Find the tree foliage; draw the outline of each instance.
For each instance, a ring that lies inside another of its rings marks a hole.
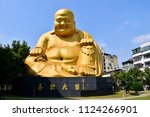
[[[120,86],[123,86],[125,88],[126,92],[129,92],[131,90],[135,91],[135,93],[139,93],[137,92],[143,90],[143,79],[144,73],[140,70],[138,69],[140,68],[135,68],[137,67],[133,68],[126,72],[124,71],[120,71],[122,72],[117,73],[116,77],[118,80],[119,83],[120,81]]]
[[[10,46],[9,44],[2,46],[4,45],[0,44],[0,58],[1,56],[0,61],[0,83],[4,83],[11,82],[13,78],[17,77],[20,73],[20,75],[24,73],[24,61],[27,56],[29,53],[29,49],[30,49],[26,42],[24,40],[21,44],[20,41],[18,41],[14,40]]]
[[[146,67],[144,70],[144,84],[147,85],[148,85],[149,90],[150,88],[150,68]]]
[[[131,84],[131,90],[135,91],[136,95],[138,92],[138,91],[142,91],[143,89],[143,82],[144,74],[139,68],[135,67],[135,68],[130,69],[128,72],[129,77],[131,81],[130,80]]]
[[[111,77],[113,81],[114,92],[115,91],[119,91],[121,89],[119,87],[121,83],[119,77],[119,75],[121,71],[116,71],[111,73]]]

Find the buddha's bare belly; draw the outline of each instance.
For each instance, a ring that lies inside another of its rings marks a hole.
[[[70,47],[62,46],[64,47],[58,46],[60,47],[56,46],[58,47],[53,47],[47,51],[46,50],[47,59],[48,57],[48,62],[53,63],[67,63],[76,64],[77,60],[78,60],[79,52],[80,51],[79,47],[75,46],[68,46]]]

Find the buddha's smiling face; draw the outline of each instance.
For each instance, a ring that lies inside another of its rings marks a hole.
[[[71,11],[64,9],[62,9],[60,10],[55,13],[54,22],[54,26],[55,34],[61,36],[68,36],[73,34],[75,30],[75,25],[73,13]]]

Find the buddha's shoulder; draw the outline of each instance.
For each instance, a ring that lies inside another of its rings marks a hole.
[[[90,34],[85,31],[81,30],[76,30],[76,34],[77,32],[79,34],[81,38],[91,38]]]
[[[43,39],[48,39],[52,37],[54,35],[54,31],[49,31],[44,33],[39,37]]]
[[[77,30],[76,28],[75,33],[76,34],[80,36],[80,38],[91,38],[90,34],[85,31],[81,30]],[[55,35],[55,31],[53,30],[51,31],[49,31],[42,34],[42,36],[47,36],[45,37],[50,36],[54,36]]]
[[[51,31],[49,31],[42,34],[41,36],[46,36],[55,34],[53,30]]]

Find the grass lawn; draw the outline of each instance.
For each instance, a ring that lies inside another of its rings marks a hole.
[[[130,94],[126,94],[124,90],[122,90],[120,91],[110,95],[100,96],[94,96],[80,97],[68,97],[71,99],[114,99],[119,98],[123,99],[123,98],[131,96]]]
[[[144,97],[138,97],[135,95],[132,94],[135,92],[131,91],[130,94],[126,94],[124,90],[122,90],[120,91],[110,95],[100,96],[95,96],[81,97],[69,97],[72,99],[82,99],[80,100],[85,99],[105,99],[110,100],[108,99],[112,100],[110,99],[114,100],[112,99],[119,99],[117,100],[124,99],[132,97],[134,100],[134,97],[136,101],[136,98],[141,98],[142,101],[142,99],[149,100],[150,100],[150,91],[148,91],[144,92],[146,91],[140,92],[141,93],[137,96],[141,96],[142,94],[149,93],[149,97],[148,95],[146,99],[145,95]]]

